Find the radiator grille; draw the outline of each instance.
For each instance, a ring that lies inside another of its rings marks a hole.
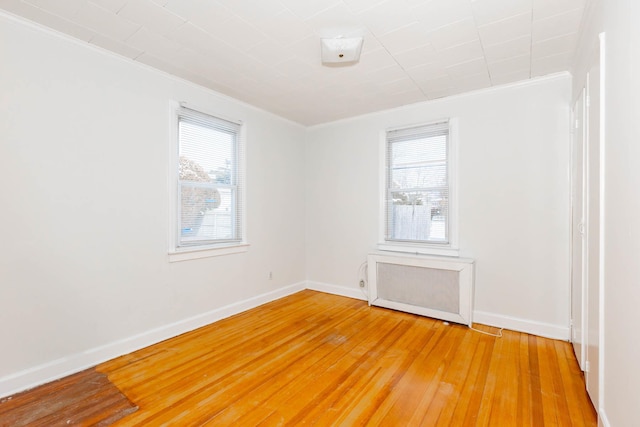
[[[377,274],[378,296],[383,299],[396,302],[420,306],[457,314],[460,310],[459,272],[455,271],[386,263],[377,263]]]
[[[416,255],[404,255],[370,254],[368,258],[369,288],[369,304],[465,324],[472,324],[473,260],[457,258],[431,257]]]

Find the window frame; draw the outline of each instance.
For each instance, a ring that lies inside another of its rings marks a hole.
[[[458,233],[458,120],[454,116],[420,123],[391,127],[380,131],[379,157],[380,161],[379,172],[379,238],[377,246],[377,250],[432,255],[450,256],[459,257]],[[387,195],[388,191],[387,180],[389,164],[388,153],[388,143],[387,136],[389,132],[393,131],[433,125],[447,121],[449,124],[447,168],[448,172],[449,201],[448,212],[448,231],[449,243],[435,243],[387,240],[386,229],[388,221],[387,216]]]
[[[169,146],[169,171],[168,175],[169,199],[169,262],[174,262],[239,253],[248,251],[249,246],[247,242],[246,221],[246,168],[245,125],[242,121],[228,118],[223,115],[210,112],[204,109],[185,102],[177,103],[171,104],[171,136]],[[237,209],[240,209],[238,222],[234,222],[234,227],[239,227],[241,237],[237,240],[214,242],[208,241],[201,244],[181,245],[180,232],[180,190],[179,167],[179,148],[180,144],[179,125],[181,113],[185,109],[192,110],[201,115],[208,116],[215,120],[220,120],[235,124],[239,127],[236,138],[237,171],[235,171],[237,179]]]

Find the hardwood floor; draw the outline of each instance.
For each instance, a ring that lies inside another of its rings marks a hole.
[[[366,302],[310,291],[304,291],[100,365],[98,369],[140,409],[115,422],[118,426],[180,425],[253,426],[297,425],[394,426],[596,426],[596,416],[584,389],[584,382],[569,344],[505,330],[501,339],[479,333],[460,325],[444,325],[441,321],[368,306]]]
[[[103,375],[93,369],[89,369],[22,393],[18,394],[9,398],[0,399],[0,426],[5,427],[40,426],[44,427],[78,425],[107,426],[138,409]]]

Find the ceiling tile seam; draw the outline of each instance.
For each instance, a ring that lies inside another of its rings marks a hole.
[[[385,50],[398,67],[400,67],[408,78],[412,81],[416,88],[420,90],[420,91],[425,97],[425,99],[429,99],[428,96],[422,88],[416,81],[398,61],[396,58],[381,41],[379,38],[371,29],[366,23],[362,23],[364,27],[373,38],[380,44],[381,48]],[[408,24],[401,28],[407,27],[412,24]],[[400,29],[399,27],[393,31]],[[383,35],[389,33],[389,32],[382,34]]]
[[[113,13],[112,11],[105,8],[98,4],[94,3],[90,1],[85,2],[90,3],[95,7],[109,14],[112,14],[125,21],[133,25],[139,27],[133,33],[128,36],[123,40],[120,41],[128,45],[127,41],[134,35],[140,31],[143,26],[140,24],[132,21],[127,18],[121,16],[116,13]],[[101,33],[94,30],[94,32],[108,38],[106,34]],[[75,18],[79,12],[81,8],[78,8],[74,14]],[[118,10],[122,10],[126,4]]]
[[[172,31],[166,37],[174,41],[179,44],[184,48],[188,47],[186,46],[176,40],[171,39],[170,35],[174,34],[179,29],[183,26],[187,24],[193,25],[196,28],[206,34],[213,39],[214,39],[219,43],[224,45],[229,48],[233,50],[237,50],[232,44],[223,39],[222,39],[203,28],[198,25],[194,22],[189,20],[187,20]],[[203,53],[199,53],[202,55],[208,57],[208,56]],[[242,53],[248,55],[247,51]],[[261,31],[254,27],[258,31],[259,31],[263,34]],[[250,26],[251,24],[246,23]]]
[[[529,32],[528,34],[521,36],[517,36],[514,38],[508,38],[506,41],[504,40],[486,45],[486,48],[493,48],[509,43],[513,42],[517,40],[527,38],[531,39],[531,35]]]
[[[131,46],[130,41],[132,38],[142,30],[143,26],[141,25],[136,31],[126,38],[123,42],[128,45]],[[144,51],[143,52],[144,54]]]
[[[68,20],[68,18],[52,11],[53,10],[46,9],[40,5],[32,1],[24,0],[20,0],[21,2],[41,10],[47,13],[63,19]],[[81,2],[73,11],[73,15],[72,13],[71,16],[75,16],[79,10],[81,6]]]
[[[91,32],[95,33],[96,32],[79,24],[73,21],[70,21],[68,17],[63,16],[52,11],[44,8],[37,4],[30,2],[31,1],[20,0],[20,3],[24,3],[27,7],[31,7],[38,10],[42,13],[53,16],[57,18],[78,26]],[[39,22],[32,19],[23,17],[23,19],[27,19],[30,21],[40,25],[44,25]],[[10,12],[16,16],[21,17],[23,16],[18,14],[14,12]],[[75,10],[72,16],[76,16],[77,10]],[[5,12],[9,12],[8,10],[2,8]],[[54,29],[54,31],[60,31],[55,29]]]
[[[485,22],[484,22],[478,26],[483,27],[484,27],[496,24],[505,21],[507,21],[524,14],[529,12],[516,11],[506,16],[504,16],[498,17],[493,20]],[[533,4],[532,3],[530,7],[531,15],[533,12]],[[513,0],[506,0],[504,1],[511,2],[515,0]],[[475,10],[473,13],[475,19]],[[559,0],[555,0],[553,1],[557,1]]]
[[[580,24],[578,30],[578,41],[584,38],[585,31],[587,31],[587,24],[592,21],[597,9],[596,5],[596,1],[586,0],[584,4],[583,12],[580,20]],[[574,52],[573,59],[575,60],[579,56],[578,52]]]
[[[591,15],[596,8],[592,6],[596,3],[590,0],[586,0],[584,4],[583,11],[581,15],[579,27],[577,30],[577,43],[581,40],[587,24],[590,20]],[[572,57],[572,62],[574,65],[579,54],[574,47],[574,51]],[[569,72],[573,71],[570,66]]]
[[[465,21],[469,21],[469,18],[463,18],[448,23],[448,24],[441,25],[437,27],[433,28],[428,31],[427,30],[427,34],[431,34],[443,29]],[[475,16],[474,19],[474,23],[476,28],[477,28],[477,24],[475,22]],[[415,22],[424,23],[420,20],[419,20]],[[463,44],[465,43],[460,43]]]
[[[319,15],[332,8],[335,7],[335,4],[322,9],[307,17],[306,18],[301,16],[294,11],[289,8],[286,4],[282,3],[283,8],[289,11],[290,12],[302,21],[306,23],[308,21]]]
[[[577,8],[565,9],[558,13],[541,18],[537,19],[533,19],[532,22],[541,22],[543,21],[552,19],[562,15],[566,15],[579,10],[583,10],[582,11],[581,21],[583,16],[584,16],[584,12],[585,8],[583,7],[575,7]]]
[[[484,28],[492,26],[496,24],[503,23],[506,21],[509,21],[516,18],[521,16],[527,14],[527,12],[523,13],[521,13],[504,18],[498,19],[494,21],[488,23],[484,23],[480,25],[477,25],[478,28]]]
[[[469,20],[469,18],[462,18],[464,19],[459,19],[444,25],[439,26],[431,29],[426,32],[427,35],[430,35],[438,31],[450,26]],[[394,28],[379,35],[382,37],[402,29],[409,27],[414,24],[420,24],[424,25],[424,22],[419,19],[412,22],[402,26]],[[413,49],[413,48],[401,51],[397,53],[402,53],[407,51]],[[463,42],[451,47],[459,46],[467,42]],[[422,46],[417,46],[414,48],[418,48]],[[373,33],[368,27],[369,31]],[[478,27],[476,23],[476,28]],[[379,41],[377,37],[375,38]],[[474,22],[475,24],[475,17]]]
[[[105,37],[110,39],[111,37],[81,24],[75,21],[70,21],[68,18],[46,9],[34,3],[28,2],[30,1],[21,0],[21,2],[29,5],[47,14],[84,29],[93,34],[89,40],[83,41],[83,43],[95,45],[93,42],[99,36]],[[124,40],[120,42],[130,46],[127,42],[135,34],[142,29],[141,25],[133,22],[123,17],[120,17],[134,25],[140,25],[138,29]],[[88,3],[109,13],[113,13],[113,12],[89,0]],[[73,18],[77,15],[80,9],[80,5],[73,13]],[[143,50],[142,53],[131,59],[135,60],[145,53]],[[125,6],[123,5],[120,10]]]
[[[485,50],[485,46],[480,33],[476,15],[474,10],[472,13],[474,24],[480,45],[482,50],[483,56],[484,61],[491,85],[492,86],[494,85],[493,80],[489,66],[488,60],[487,59],[487,55]]]
[[[240,51],[244,54],[250,56],[249,51],[259,45],[259,44],[254,45],[250,48],[245,51],[242,51],[238,49],[229,42],[206,30],[192,21],[187,19],[182,25],[189,23],[210,36],[233,50]],[[277,44],[280,44],[279,40],[278,40],[266,33],[261,29],[257,27],[235,12],[231,11],[233,15],[245,24],[249,26],[259,33],[265,40],[268,40]],[[257,59],[255,60],[268,66],[268,65]],[[180,16],[181,19],[186,19],[185,17]]]
[[[574,35],[578,36],[578,32],[574,31],[572,32],[564,33],[543,39],[539,40],[535,42],[532,41],[532,45],[544,43],[553,40],[562,38],[567,36]]]
[[[71,21],[69,18],[58,14],[50,10],[45,9],[37,4],[29,2],[30,1],[20,0],[20,2],[25,4],[38,10],[47,15],[49,15],[85,30],[92,34],[91,38],[88,40],[77,39],[84,43],[89,43],[97,35],[101,35],[94,30],[83,25],[75,21]],[[27,20],[36,24],[47,28],[52,31],[72,37],[68,33],[58,29],[53,28],[34,20],[25,17],[14,13],[14,16]],[[72,16],[75,16],[78,10],[75,10]],[[5,9],[1,9],[5,12],[10,12]]]
[[[531,27],[530,34],[531,34],[529,46],[529,79],[531,79],[533,74],[533,25],[534,19],[533,8],[533,4],[532,2],[531,13]]]
[[[122,6],[114,13],[118,14],[125,8],[128,3],[128,1],[122,4]],[[95,3],[94,4],[99,7],[100,7],[100,5]],[[91,0],[88,1],[92,3]],[[165,7],[163,6],[162,6],[163,8]]]
[[[175,13],[171,10],[166,8],[168,2],[161,6],[166,12],[184,21],[184,22],[169,32],[166,37],[170,39],[169,35],[174,33],[183,26],[188,23],[192,25],[225,46],[230,48],[233,50],[237,50],[232,44],[208,31],[189,19],[181,15]],[[259,33],[266,39],[270,40],[277,43],[278,41],[271,37],[263,31],[226,6],[222,4],[219,5],[224,8],[237,18],[252,28]],[[242,53],[248,55],[248,52],[243,51]],[[120,10],[121,10],[127,5],[125,4]],[[285,5],[282,6],[287,9]]]
[[[263,31],[257,27],[240,15],[234,13],[235,15],[240,21],[252,28],[259,33],[265,38],[267,38],[273,41],[276,41],[273,39]],[[243,54],[249,54],[246,52],[252,48],[258,45],[259,43],[252,46],[246,51],[242,51]],[[239,49],[235,49],[239,51],[241,50]]]
[[[340,1],[355,15],[358,15],[371,9],[377,6],[385,1],[386,0],[375,0],[370,3],[367,7],[358,11],[354,10],[348,3],[343,0]]]
[[[565,32],[538,40],[532,40],[535,38],[531,37],[532,41],[532,45],[543,43],[548,41],[565,37],[579,34],[575,31],[571,31],[565,33]]]
[[[189,20],[184,17],[177,14],[161,5],[158,5],[164,12],[174,17],[182,22],[177,26],[168,32],[173,32],[177,28],[181,27],[185,23]],[[126,3],[115,13],[120,17],[130,22],[135,23],[119,13],[123,11],[128,3]],[[166,38],[166,34],[162,34],[152,30],[143,23],[139,22],[134,22],[150,31],[160,35]]]
[[[553,54],[542,56],[536,59],[535,61],[538,62],[551,58],[556,57],[560,57],[564,55],[569,54],[572,52],[570,51],[564,51],[562,52]]]
[[[466,21],[470,18],[463,18],[438,27],[432,29],[426,32],[427,34],[431,34],[449,26],[462,22]],[[431,99],[427,93],[423,89],[420,85],[418,85],[414,78],[407,72],[407,76],[414,82],[427,99]],[[406,27],[412,25],[413,23],[406,25],[386,32],[380,35],[382,36]],[[468,43],[469,42],[462,42],[446,48],[450,49],[458,47]],[[395,60],[395,56],[387,50],[387,51],[394,60],[405,72],[407,71],[404,67]],[[455,64],[450,64],[447,68],[467,62],[470,60],[465,60]],[[447,73],[447,77],[451,79],[454,77]],[[413,22],[417,23],[422,24],[422,21],[418,20]],[[412,49],[408,49],[400,52],[398,54],[411,50]],[[480,38],[478,33],[478,38],[481,44],[482,43]],[[423,45],[414,48],[419,48],[427,45]],[[483,50],[483,56],[485,56],[484,53],[484,47]],[[438,51],[438,49],[434,47],[435,50]],[[474,18],[474,25],[475,23],[475,16]],[[475,26],[477,30],[477,23]],[[485,59],[485,66],[486,64],[486,57]],[[380,44],[384,47],[382,43]]]
[[[464,42],[462,43],[457,44],[447,47],[446,49],[438,50],[438,49],[434,47],[434,48],[437,52],[441,54],[442,52],[472,43],[473,42]],[[482,58],[479,56],[475,57],[468,58],[470,57],[468,57],[459,61],[460,62],[454,62],[448,65],[448,67],[457,65],[475,60]],[[479,37],[479,41],[481,45],[482,49],[482,57],[485,57],[486,55],[484,51],[484,47],[482,43],[482,41]]]

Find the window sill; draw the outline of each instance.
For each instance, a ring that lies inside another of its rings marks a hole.
[[[222,256],[231,254],[247,252],[249,248],[249,244],[245,243],[241,243],[237,244],[233,244],[221,246],[209,246],[193,247],[179,248],[169,253],[169,262],[177,262],[211,257]]]
[[[377,249],[381,251],[387,251],[407,253],[416,254],[431,255],[455,257],[459,257],[459,249],[455,248],[429,245],[422,245],[407,243],[399,244],[401,243],[393,243],[385,242],[377,244]]]

